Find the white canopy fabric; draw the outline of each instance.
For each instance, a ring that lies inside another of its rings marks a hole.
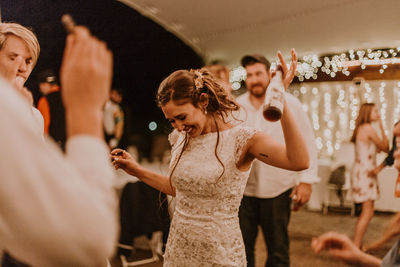
[[[342,53],[350,49],[385,48],[400,47],[400,0],[261,0],[118,0],[133,8],[145,16],[153,20],[180,38],[208,61],[220,60],[229,66],[237,66],[243,54],[254,53],[262,53],[270,59],[276,59],[276,50],[280,50],[289,57],[290,48],[294,47],[300,56],[313,54]]]

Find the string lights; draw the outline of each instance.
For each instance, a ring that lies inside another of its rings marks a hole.
[[[380,112],[386,135],[390,138],[394,123],[400,119],[400,81],[386,80],[385,81],[378,80],[365,82],[355,83],[351,81],[331,82],[319,82],[294,84],[288,89],[292,94],[297,96],[301,102],[304,110],[308,115],[316,137],[316,144],[321,158],[332,158],[343,142],[348,142],[355,128],[355,123],[361,103],[372,102],[376,104]]]
[[[379,73],[383,74],[390,64],[400,64],[400,60],[397,56],[400,51],[400,47],[395,48],[373,50],[372,49],[360,50],[349,50],[348,52],[329,56],[320,57],[317,55],[309,55],[303,56],[298,65],[296,75],[300,82],[311,79],[318,79],[318,73],[324,73],[332,78],[336,77],[337,73],[340,72],[346,76],[351,75],[349,67],[360,66],[363,70],[370,65],[376,65],[380,66]]]
[[[360,68],[364,70],[369,66],[380,66],[379,73],[383,74],[390,64],[400,64],[400,58],[396,56],[400,55],[400,47],[396,48],[380,49],[372,50],[374,49],[356,50],[350,49],[348,52],[344,53],[321,57],[315,54],[311,55],[306,55],[300,58],[297,66],[296,75],[299,81],[301,82],[313,79],[314,80],[318,79],[318,74],[323,73],[330,76],[332,79],[336,77],[337,73],[341,73],[346,76],[350,76],[350,68],[356,66],[360,66]],[[240,67],[233,68],[231,72],[231,82],[234,90],[240,89],[240,82],[245,80],[246,74],[243,67],[239,66]],[[275,67],[278,62],[271,62],[271,68]]]
[[[316,80],[321,73],[335,78],[339,72],[346,76],[351,74],[352,67],[358,66],[363,70],[372,65],[379,66],[379,73],[383,74],[390,64],[400,64],[400,58],[396,57],[400,54],[400,47],[396,48],[374,50],[370,49],[362,50],[350,50],[345,53],[335,55],[320,57],[316,55],[306,55],[299,60],[296,75],[300,83],[293,83],[288,90],[301,101],[304,110],[308,115],[316,137],[316,145],[319,151],[319,156],[323,158],[331,158],[335,156],[335,151],[339,149],[342,142],[349,141],[355,127],[355,123],[361,104],[367,102],[376,104],[380,112],[386,135],[390,137],[394,123],[400,119],[400,81],[386,80],[365,81],[361,78],[351,81],[346,81],[314,82],[306,83],[307,80]],[[241,82],[246,79],[246,70],[240,66],[232,69],[230,79],[234,90],[241,89]],[[271,67],[277,64],[274,62]]]

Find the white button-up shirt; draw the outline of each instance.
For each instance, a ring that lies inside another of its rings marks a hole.
[[[54,143],[44,142],[38,131],[37,121],[33,120],[32,110],[18,93],[2,80],[0,80],[0,244],[0,259],[2,251],[6,251],[21,261],[26,262],[33,266],[105,266],[106,258],[112,255],[118,235],[118,199],[114,190],[115,178],[110,162],[108,149],[103,140],[89,136],[75,136],[69,139],[66,145],[66,156]]]
[[[315,144],[314,134],[307,116],[303,110],[301,104],[298,99],[289,93],[285,93],[286,102],[298,125],[306,142],[309,151],[310,159],[310,165],[309,169],[300,172],[290,171],[268,165],[256,160],[253,164],[249,179],[247,183],[244,195],[247,196],[262,198],[273,198],[293,187],[299,182],[306,183],[310,183],[320,182],[317,173],[317,152]],[[236,100],[246,112],[240,112],[240,118],[244,119],[244,124],[265,132],[284,145],[285,142],[284,137],[280,121],[274,122],[270,122],[264,119],[262,113],[262,106],[258,110],[251,104],[248,92],[238,97]]]

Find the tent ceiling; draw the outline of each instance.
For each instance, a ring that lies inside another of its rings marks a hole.
[[[267,1],[257,0],[203,0],[199,1],[185,0],[120,0],[175,34],[202,56],[208,62],[214,60],[220,60],[230,66],[238,65],[241,57],[248,53],[261,53],[272,59],[276,59],[276,51],[279,50],[288,55],[291,47],[295,48],[300,56],[312,54],[319,55],[344,52],[350,49],[383,48],[400,46],[400,0],[304,0],[300,1],[290,0],[271,0]]]

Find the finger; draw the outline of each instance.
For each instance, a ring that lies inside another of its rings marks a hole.
[[[102,66],[108,66],[106,65],[108,62],[107,53],[107,49],[106,45],[103,41],[97,40],[96,41],[96,56],[100,62]]]
[[[74,33],[72,34],[68,34],[67,38],[66,39],[66,45],[64,51],[63,61],[66,59],[70,58],[71,52],[72,52],[72,48],[75,47],[76,42],[79,40],[88,38],[90,35],[90,31],[85,27],[81,26],[77,26],[75,27],[74,28]]]
[[[117,170],[121,167],[120,166],[116,164],[113,164],[114,169]]]
[[[124,151],[123,149],[115,148],[117,149],[113,149],[111,152],[111,155],[121,155],[125,152]]]
[[[300,204],[303,205],[307,203],[309,201],[310,195],[305,192],[299,192],[298,195]]]
[[[311,247],[314,252],[315,253],[317,254],[321,252],[324,247],[322,242],[321,242],[320,238],[316,237],[313,237],[311,243]]]
[[[289,197],[293,199],[294,195],[295,196],[297,192],[297,186],[296,189],[295,187]]]
[[[297,54],[294,48],[291,49],[292,61],[297,62]]]
[[[305,205],[308,201],[307,197],[304,196],[300,198],[299,203],[301,206]]]
[[[296,203],[300,205],[304,204],[303,203],[303,196],[300,192],[297,194],[297,198],[295,200]]]
[[[72,71],[78,71],[84,67],[87,61],[87,55],[90,48],[87,39],[84,35],[76,35],[66,40],[69,42],[67,43],[68,49],[67,47],[68,52],[64,56],[61,71],[62,76],[67,74]],[[61,82],[67,82],[62,79]]]
[[[297,67],[297,53],[296,53],[294,48],[292,48],[291,53],[292,57],[291,64],[290,68],[292,72],[295,72]]]
[[[346,235],[334,232],[328,232],[320,236],[329,247],[335,248],[342,247],[346,244],[352,244],[352,242]]]
[[[311,246],[312,250],[313,248],[314,253],[318,254],[319,253],[325,248],[325,241],[319,237],[313,237],[312,239]]]
[[[115,158],[114,162],[119,165],[122,166],[126,166],[129,161],[130,160],[127,160],[121,157],[115,157]]]
[[[311,249],[316,253],[318,252],[314,249],[317,247],[318,243],[318,239],[316,237],[312,237],[311,244]]]
[[[328,248],[328,254],[333,257],[340,259],[344,258],[343,257],[343,252],[345,252],[341,249],[330,248],[329,250]]]
[[[107,47],[105,42],[97,40],[97,57],[99,60],[102,67],[103,67],[104,77],[106,77],[107,84],[108,88],[111,88],[112,77],[113,69],[113,60],[112,53]]]
[[[280,61],[282,69],[284,76],[288,71],[288,69],[282,54],[281,51],[278,51],[278,57]]]
[[[63,59],[63,63],[66,58],[69,58],[71,51],[73,45],[75,41],[75,35],[69,34],[66,39],[66,43],[64,51]]]
[[[106,67],[107,65],[109,69],[108,74],[108,78],[107,76],[109,83],[109,87],[110,89],[112,85],[113,69],[113,54],[111,50],[107,49],[106,52]]]
[[[87,38],[91,36],[91,34],[88,28],[83,26],[75,26],[74,29],[73,35],[75,35],[80,38]]]

